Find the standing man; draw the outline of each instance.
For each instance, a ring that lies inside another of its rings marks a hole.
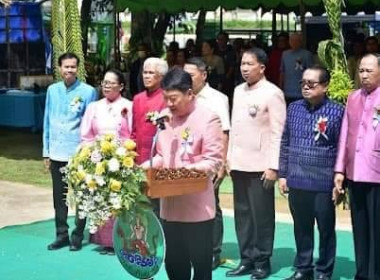
[[[184,168],[205,171],[208,175],[208,183],[205,190],[189,194],[162,198],[160,215],[165,235],[166,247],[165,266],[169,280],[190,279],[193,271],[193,280],[212,280],[212,233],[214,225],[215,209],[214,193],[212,180],[222,163],[222,149],[223,149],[221,124],[218,116],[196,102],[192,89],[192,80],[190,75],[181,69],[173,68],[165,76],[162,82],[166,104],[172,116],[170,122],[165,123],[167,128],[159,134],[157,145],[157,153],[153,161],[155,168]]]
[[[292,102],[297,100],[302,99],[302,95],[301,90],[299,86],[299,82],[302,78],[302,75],[305,69],[313,65],[313,56],[311,52],[302,48],[302,34],[298,33],[290,34],[289,41],[290,49],[283,52],[281,60],[280,73],[280,86],[284,92],[287,105]]]
[[[289,191],[289,206],[294,222],[294,231],[297,251],[294,263],[296,271],[288,280],[330,280],[333,272],[336,251],[335,216],[335,208],[332,198],[332,191],[334,184],[334,167],[336,159],[339,136],[344,110],[343,106],[331,101],[326,97],[330,76],[325,68],[318,66],[313,66],[305,70],[301,83],[303,99],[292,103],[288,106],[287,117],[280,150],[279,190],[283,195]],[[319,258],[315,265],[316,269],[316,276],[314,279],[313,253],[314,247],[314,226],[316,220],[319,232]]]
[[[133,100],[132,111],[132,129],[131,138],[135,140],[136,144],[136,149],[138,156],[136,160],[137,164],[140,164],[150,159],[153,140],[153,138],[156,133],[156,127],[152,123],[148,121],[147,116],[148,113],[159,112],[166,107],[163,96],[163,92],[161,88],[161,80],[168,70],[168,66],[165,60],[154,57],[150,57],[145,60],[143,68],[143,81],[146,89],[135,96]],[[153,209],[158,216],[159,213],[159,199],[152,199]]]
[[[225,176],[226,171],[225,167],[228,145],[228,134],[230,129],[229,108],[227,96],[220,92],[212,88],[206,83],[207,77],[207,66],[203,60],[199,57],[189,58],[184,67],[184,70],[190,74],[192,78],[192,85],[193,92],[197,99],[198,103],[202,104],[212,112],[219,116],[222,124],[223,136],[223,164],[213,180],[216,206],[216,212],[214,224],[213,239],[213,261],[212,266],[214,270],[220,265],[220,256],[222,248],[223,234],[223,217],[219,202],[219,188]]]
[[[353,231],[356,265],[356,271],[355,280],[363,279],[380,280],[380,274],[380,124],[380,56],[373,54],[367,54],[361,60],[359,67],[359,76],[361,84],[361,88],[352,93],[348,98],[341,131],[338,154],[335,170],[335,181],[334,196],[335,202],[340,193],[344,192],[342,185],[345,178],[347,179]]]
[[[267,57],[266,53],[260,48],[253,48],[244,52],[241,64],[241,70],[245,83],[236,87],[234,95],[234,105],[232,113],[232,121],[228,153],[228,164],[233,183],[234,197],[235,225],[241,258],[240,265],[235,269],[228,271],[226,276],[230,277],[251,274],[251,279],[262,279],[268,277],[271,272],[270,258],[273,250],[275,220],[274,201],[274,184],[277,178],[281,137],[286,116],[286,108],[283,93],[278,87],[267,81],[264,74]]]
[[[43,136],[43,154],[45,167],[51,171],[53,186],[53,197],[55,213],[56,240],[48,246],[48,250],[56,250],[69,245],[71,251],[77,251],[81,249],[85,224],[85,220],[80,220],[77,215],[75,220],[76,228],[72,233],[71,238],[71,246],[68,231],[68,227],[67,220],[68,208],[66,204],[67,184],[63,180],[63,175],[60,169],[66,166],[70,157],[73,156],[80,142],[80,126],[86,107],[97,98],[97,94],[94,88],[78,80],[77,77],[78,66],[80,62],[79,58],[73,53],[64,53],[58,58],[59,68],[63,81],[55,83],[48,88],[47,93],[44,119]]]

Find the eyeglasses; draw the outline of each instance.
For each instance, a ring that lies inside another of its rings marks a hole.
[[[105,81],[101,81],[101,86],[103,87],[107,86],[114,87],[118,85],[120,83],[115,82]]]
[[[302,88],[306,85],[309,89],[313,89],[319,84],[321,83],[319,81],[305,80],[300,80],[299,83]]]

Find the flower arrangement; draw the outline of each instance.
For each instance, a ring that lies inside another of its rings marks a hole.
[[[159,117],[160,115],[158,111],[151,111],[146,114],[146,121],[152,123],[154,125],[156,125],[156,121]]]
[[[135,142],[131,140],[121,141],[113,135],[106,135],[96,139],[93,143],[78,148],[77,152],[69,161],[67,166],[64,171],[66,180],[69,187],[68,198],[67,200],[69,205],[76,205],[79,217],[80,218],[88,217],[90,233],[95,233],[99,227],[103,225],[108,219],[134,207],[145,207],[150,203],[144,193],[143,186],[146,179],[144,170],[135,164],[136,151],[134,151],[136,146]]]

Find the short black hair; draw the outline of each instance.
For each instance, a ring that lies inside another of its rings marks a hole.
[[[189,73],[179,68],[175,67],[174,68],[168,71],[166,75],[162,78],[161,85],[162,89],[167,91],[170,90],[178,90],[182,92],[182,93],[186,93],[188,90],[192,88],[192,79]]]
[[[79,57],[74,53],[70,52],[66,52],[66,53],[61,54],[58,59],[58,65],[60,66],[62,65],[62,61],[68,59],[74,59],[72,58],[76,59],[77,63],[77,67],[79,65],[80,61]]]
[[[306,70],[312,70],[319,71],[319,83],[327,83],[327,85],[330,81],[331,77],[330,73],[327,69],[327,68],[317,64],[307,68]]]
[[[189,64],[194,65],[196,66],[198,70],[203,71],[207,71],[207,64],[199,57],[192,57],[187,60],[185,64]]]
[[[268,57],[266,53],[263,49],[255,47],[248,49],[243,52],[249,54],[250,54],[256,57],[257,61],[261,64],[266,65],[268,61]]]

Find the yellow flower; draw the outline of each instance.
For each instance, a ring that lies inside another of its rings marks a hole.
[[[106,141],[101,141],[100,145],[101,149],[101,152],[104,154],[108,154],[112,153],[112,152],[114,148],[112,144],[110,142]]]
[[[181,137],[182,139],[186,141],[187,139],[188,141],[189,135],[190,137],[189,131],[190,133],[189,128],[186,128],[183,132],[182,130]]]
[[[79,170],[76,175],[77,175],[77,177],[79,181],[83,181],[86,177],[86,172],[83,170]]]
[[[92,190],[96,189],[97,185],[95,180],[91,179],[92,180],[87,181],[87,187],[90,189],[94,189]]]
[[[136,144],[133,140],[129,139],[124,142],[124,147],[129,151],[131,151],[135,149],[136,148]]]
[[[115,192],[119,192],[121,188],[121,182],[114,179],[111,179],[110,182],[110,189]]]
[[[96,164],[95,173],[95,175],[103,175],[105,172],[105,168],[103,163],[101,162],[100,162]]]
[[[134,159],[131,157],[128,156],[124,158],[122,163],[124,167],[128,168],[132,168],[134,165]]]
[[[113,134],[108,134],[104,136],[105,141],[111,142],[115,137]]]
[[[85,159],[89,157],[91,153],[91,151],[89,147],[83,147],[80,152],[79,157],[80,161],[81,160]]]
[[[127,157],[136,158],[136,157],[138,154],[134,151],[130,151],[127,153]]]

